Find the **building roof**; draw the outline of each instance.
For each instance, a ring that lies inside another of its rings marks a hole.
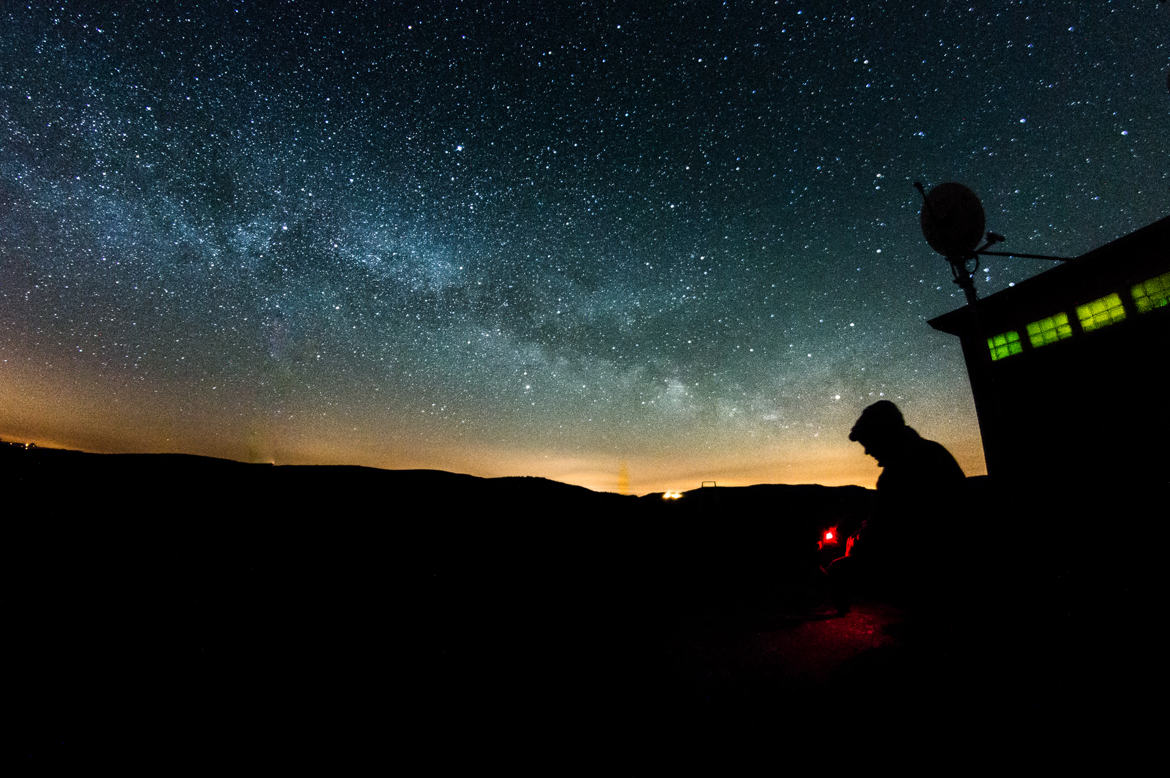
[[[1101,246],[1039,274],[979,300],[978,311],[982,329],[989,332],[1017,325],[1023,320],[1046,316],[1058,310],[1085,303],[1109,292],[1126,288],[1170,269],[1170,215],[1156,222]],[[963,307],[929,320],[929,324],[937,330],[957,335],[965,334],[972,327],[969,306]]]

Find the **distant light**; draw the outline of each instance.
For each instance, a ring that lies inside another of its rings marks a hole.
[[[677,491],[665,491],[662,496],[662,499],[667,500],[676,500],[682,498],[682,493]]]

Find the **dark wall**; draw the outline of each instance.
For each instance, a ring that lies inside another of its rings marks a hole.
[[[1170,472],[1170,448],[1163,443],[1170,438],[1170,387],[1165,366],[1170,334],[1170,311],[1164,309],[1120,322],[1109,327],[983,365],[969,363],[976,402],[981,406],[981,429],[989,456],[989,473],[997,479],[1022,483],[1089,485],[1095,482],[1128,483],[1165,491]],[[982,344],[971,344],[971,352]]]

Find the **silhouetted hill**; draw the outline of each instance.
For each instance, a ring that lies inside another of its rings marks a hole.
[[[388,471],[357,467],[274,466],[177,455],[100,455],[2,445],[0,451],[16,560],[10,634],[19,635],[17,710],[31,733],[70,742],[82,757],[98,746],[222,760],[264,741],[295,755],[305,748],[330,753],[352,741],[379,743],[387,731],[424,748],[441,748],[451,733],[496,743],[520,730],[536,740],[597,721],[635,723],[703,702],[676,688],[668,660],[679,636],[714,629],[750,630],[755,614],[801,613],[816,604],[820,532],[829,525],[847,531],[866,515],[874,492],[856,487],[777,485],[692,490],[677,500],[600,493],[540,478],[481,478],[432,470]],[[792,717],[802,714],[798,702],[786,699]]]
[[[391,523],[441,519],[434,511],[467,511],[460,518],[483,521],[494,511],[494,520],[538,519],[556,521],[578,518],[604,522],[619,519],[642,521],[665,518],[673,520],[756,521],[802,524],[806,518],[844,520],[866,509],[870,493],[858,487],[768,485],[691,490],[681,500],[665,501],[660,493],[636,497],[607,493],[536,477],[485,478],[434,470],[389,470],[352,466],[274,466],[179,454],[98,454],[1,444],[0,463],[8,483],[20,486],[9,493],[19,513],[81,520],[96,512],[114,511],[117,519],[161,521],[195,517],[208,521],[282,521],[377,520]]]
[[[669,502],[656,493],[639,498],[592,491],[539,477],[483,478],[432,470],[391,471],[349,466],[272,466],[185,455],[105,455],[4,445],[0,450],[0,463],[10,487],[8,503],[19,527],[51,554],[76,553],[75,570],[153,571],[168,580],[199,575],[210,564],[264,566],[294,587],[310,570],[345,576],[357,568],[401,574],[416,584],[471,581],[476,593],[509,588],[510,606],[555,590],[563,601],[576,597],[585,608],[614,597],[654,600],[652,619],[666,618],[693,607],[696,597],[715,602],[728,595],[740,600],[767,595],[778,584],[806,577],[817,568],[816,541],[825,526],[854,527],[865,514],[873,493],[857,487],[780,486],[698,489]]]

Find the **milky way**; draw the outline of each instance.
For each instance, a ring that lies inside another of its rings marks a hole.
[[[103,451],[186,451],[247,460],[441,468],[484,475],[541,475],[602,489],[644,491],[720,482],[872,483],[878,470],[846,436],[861,407],[883,396],[899,402],[912,425],[953,449],[969,474],[985,471],[959,344],[925,323],[964,302],[944,263],[921,239],[915,182],[961,181],[977,191],[1005,250],[1073,256],[1169,213],[1170,6],[1154,2],[1057,3],[627,2],[617,3],[5,3],[0,45],[0,436]],[[1046,269],[1043,260],[991,259],[976,278],[983,294]]]

